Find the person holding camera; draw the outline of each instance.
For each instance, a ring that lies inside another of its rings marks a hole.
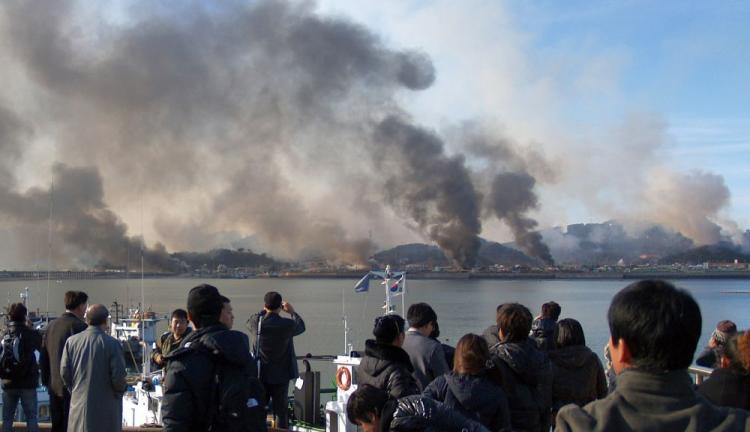
[[[271,399],[273,412],[277,419],[276,427],[283,429],[288,427],[287,403],[289,381],[299,376],[293,341],[294,337],[301,334],[305,331],[305,323],[289,302],[282,301],[282,296],[277,292],[272,291],[265,294],[264,299],[264,309],[248,319],[247,324],[253,343],[253,352],[259,364],[259,377],[266,391],[266,406]],[[279,315],[282,311],[289,314],[291,318],[284,318]]]

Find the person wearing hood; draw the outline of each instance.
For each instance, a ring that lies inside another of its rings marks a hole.
[[[531,431],[547,431],[550,426],[552,372],[550,363],[546,353],[538,349],[535,341],[528,337],[532,322],[532,316],[527,307],[517,303],[506,303],[500,309],[497,315],[498,335],[500,342],[491,348],[490,351],[494,365],[499,368],[503,381],[503,388],[508,398],[511,417],[511,425],[514,430]]]
[[[375,318],[373,333],[375,339],[367,340],[365,344],[365,355],[356,371],[356,382],[360,384],[368,384],[385,391],[392,398],[400,398],[405,396],[419,393],[418,386],[413,376],[413,368],[408,354],[401,348],[405,337],[404,329],[405,321],[401,316],[394,314]]]
[[[165,356],[167,366],[162,388],[164,395],[162,401],[162,421],[165,432],[204,432],[209,430],[232,431],[266,431],[265,412],[262,402],[265,396],[259,381],[256,377],[257,372],[251,355],[248,336],[241,332],[230,330],[219,320],[225,303],[216,287],[203,284],[191,289],[188,296],[187,307],[188,316],[195,330],[186,336],[180,347]]]
[[[348,420],[364,432],[387,432],[391,431],[406,432],[490,432],[480,423],[471,419],[437,401],[421,395],[412,395],[397,399],[389,398],[387,392],[367,384],[361,385],[351,394],[346,407]]]
[[[458,342],[455,353],[455,364],[452,372],[447,373],[431,382],[422,394],[443,403],[447,407],[458,411],[468,418],[476,420],[492,431],[510,431],[510,414],[507,398],[502,388],[502,379],[497,368],[492,367],[489,350],[486,341],[480,336],[473,334],[466,334]]]
[[[607,385],[603,366],[597,355],[586,346],[585,337],[581,324],[575,319],[566,318],[558,322],[556,349],[548,353],[553,367],[553,380],[552,391],[553,413],[566,404],[573,403],[581,407],[594,400],[604,398],[607,394]]]
[[[530,336],[535,339],[539,349],[546,351],[552,351],[555,347],[555,334],[557,321],[561,313],[561,308],[559,304],[553,301],[542,304],[540,316],[536,317],[532,323]]]
[[[3,432],[11,432],[17,406],[20,400],[26,420],[27,430],[33,432],[38,431],[37,400],[36,388],[39,380],[39,371],[35,351],[41,351],[42,337],[40,333],[26,326],[27,314],[27,309],[23,303],[14,303],[8,309],[9,322],[3,338],[3,346],[12,345],[14,341],[18,341],[18,355],[17,364],[8,371],[3,370],[2,389],[3,415]],[[8,355],[13,356],[12,350]]]

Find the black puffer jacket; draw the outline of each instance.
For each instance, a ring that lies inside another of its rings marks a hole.
[[[5,333],[9,333],[12,335],[20,334],[20,348],[22,352],[20,356],[22,362],[19,366],[19,372],[17,377],[12,379],[2,379],[2,389],[34,389],[38,386],[39,378],[39,368],[34,350],[40,351],[42,344],[42,337],[40,333],[26,326],[24,322],[17,322],[13,321],[9,323]]]
[[[243,333],[226,329],[224,325],[216,324],[191,332],[184,340],[181,346],[164,357],[167,362],[166,373],[163,386],[162,418],[165,432],[185,431],[190,432],[207,431],[211,423],[210,414],[214,387],[212,383],[218,366],[236,369],[250,384],[250,390],[256,402],[262,404],[263,390],[257,378],[257,370],[251,356],[248,337]],[[248,425],[249,430],[265,431],[265,416],[264,412],[257,424]]]
[[[537,318],[532,322],[531,335],[535,340],[538,348],[549,352],[555,348],[555,340],[557,324],[554,320],[545,318]]]
[[[603,367],[597,355],[585,346],[570,346],[548,353],[553,366],[553,384],[552,389],[553,411],[567,404],[573,403],[581,407],[594,400],[607,396],[607,385]]]
[[[398,398],[419,393],[419,389],[412,374],[413,370],[408,354],[401,348],[396,346],[378,343],[374,340],[367,340],[365,345],[365,356],[356,370],[356,384],[368,384],[388,392],[390,398]]]
[[[537,349],[535,341],[531,339],[526,339],[522,342],[513,343],[503,342],[497,344],[490,349],[495,364],[500,370],[503,380],[503,388],[508,398],[511,415],[511,424],[514,430],[532,431],[547,430],[550,423],[552,373],[550,363],[546,353]]]
[[[380,432],[396,431],[403,432],[419,431],[430,432],[490,432],[481,423],[468,419],[461,414],[432,399],[419,395],[413,395],[396,400],[392,399],[387,402],[381,414],[379,428]]]
[[[423,392],[423,396],[429,397],[443,403],[447,407],[458,411],[468,418],[476,420],[492,431],[501,431],[510,430],[510,413],[507,398],[502,388],[490,381],[486,374],[476,375],[462,375],[451,372],[434,379]]]
[[[746,410],[750,410],[750,375],[738,373],[730,369],[722,368],[714,369],[708,379],[703,382],[698,388],[698,392],[715,405],[719,406],[740,408]]]

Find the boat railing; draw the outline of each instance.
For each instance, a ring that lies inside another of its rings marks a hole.
[[[701,366],[693,365],[688,368],[688,374],[693,375],[695,384],[700,385],[706,378],[710,376],[713,370],[712,368],[703,367]]]
[[[312,368],[310,362],[313,361],[331,362],[337,358],[337,356],[331,355],[313,355],[309,353],[303,356],[296,356],[296,360],[302,361],[306,372],[311,372]],[[319,393],[322,394],[329,394],[336,393],[337,390],[335,386],[331,388],[320,388]]]

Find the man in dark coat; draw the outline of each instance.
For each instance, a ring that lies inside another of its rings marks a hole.
[[[63,432],[67,430],[68,416],[70,405],[70,394],[63,384],[60,372],[61,368],[61,360],[65,343],[69,337],[85,330],[87,326],[83,319],[87,305],[88,297],[86,293],[78,291],[67,291],[64,297],[66,311],[62,316],[50,322],[44,335],[40,359],[42,378],[42,383],[47,387],[50,399],[50,409],[52,428],[53,432],[59,431]]]
[[[299,376],[293,341],[293,337],[302,334],[305,330],[305,324],[301,317],[294,309],[290,303],[283,301],[281,295],[276,292],[267,292],[264,298],[264,309],[261,313],[252,315],[247,323],[253,342],[253,346],[256,358],[260,358],[260,379],[266,391],[266,398],[272,401],[274,414],[277,418],[277,427],[284,429],[288,427],[288,416],[287,411],[289,382]],[[281,311],[287,312],[292,318],[283,318],[279,315]]]
[[[386,432],[390,431],[409,432],[436,432],[440,431],[451,432],[457,431],[468,432],[490,432],[481,423],[468,419],[457,411],[448,408],[441,403],[427,397],[419,395],[413,395],[398,399],[391,399],[384,391],[368,385],[361,385],[350,397],[347,403],[347,417],[350,422],[361,427],[364,432]]]
[[[535,431],[548,430],[551,422],[551,394],[552,378],[551,365],[546,354],[538,349],[534,340],[528,337],[532,321],[531,312],[524,306],[517,303],[507,303],[502,306],[497,315],[498,335],[501,342],[490,348],[494,365],[500,369],[503,383],[502,388],[507,393],[511,417],[511,424],[514,430]]]
[[[376,340],[367,340],[365,344],[365,356],[355,370],[356,378],[355,382],[361,385],[368,384],[387,392],[390,398],[398,398],[419,393],[419,389],[415,380],[412,375],[413,369],[408,355],[401,347],[405,338],[404,330],[405,320],[397,314],[376,317],[373,332]]]
[[[27,308],[21,303],[15,303],[10,306],[8,313],[10,321],[5,333],[13,340],[19,340],[19,362],[11,376],[2,380],[3,422],[3,432],[10,432],[19,400],[21,401],[28,431],[38,431],[37,402],[36,388],[39,380],[39,372],[35,352],[41,350],[42,336],[36,331],[26,326],[27,314]]]
[[[610,334],[610,351],[614,368],[617,374],[617,388],[606,398],[592,402],[582,408],[572,404],[562,407],[557,415],[556,430],[561,432],[574,431],[745,431],[750,430],[750,412],[736,409],[717,407],[696,393],[687,371],[691,363],[700,336],[702,321],[699,306],[688,292],[674,287],[671,283],[659,280],[645,280],[631,284],[615,295],[608,311]]]
[[[204,284],[191,289],[187,304],[189,319],[197,329],[187,336],[181,346],[165,357],[167,364],[163,388],[162,420],[165,432],[204,432],[208,430],[226,431],[231,429],[217,422],[229,420],[230,415],[221,416],[218,411],[217,379],[221,370],[231,371],[249,384],[248,394],[236,394],[243,399],[227,401],[227,405],[258,409],[261,418],[254,416],[253,421],[239,425],[239,430],[265,432],[265,412],[261,407],[263,394],[250,353],[249,339],[244,333],[230,330],[219,321],[224,302],[216,287]]]
[[[720,367],[713,370],[709,378],[699,386],[698,392],[711,402],[718,406],[732,407],[750,410],[750,362],[750,332],[741,332],[731,335],[726,343],[720,362]]]
[[[433,380],[450,370],[441,343],[430,337],[437,325],[437,316],[433,309],[426,303],[411,304],[407,312],[407,320],[410,327],[406,333],[403,348],[408,354],[414,369],[414,376],[421,391]]]
[[[152,361],[159,367],[164,367],[166,363],[162,358],[179,347],[184,338],[193,330],[188,325],[188,319],[187,312],[182,309],[177,309],[172,312],[170,322],[170,331],[163,333],[158,342],[156,349],[152,352],[151,357]]]

